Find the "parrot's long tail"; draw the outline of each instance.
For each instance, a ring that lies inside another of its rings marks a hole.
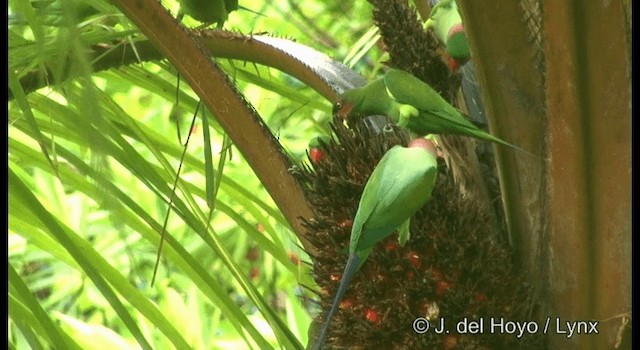
[[[311,348],[311,350],[321,350],[332,318],[340,303],[353,276],[360,265],[360,257],[356,254],[350,254],[349,258],[345,267],[340,284],[337,291],[332,305],[319,334],[314,344]]]

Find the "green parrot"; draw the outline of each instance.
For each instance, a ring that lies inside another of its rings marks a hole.
[[[312,349],[321,349],[333,315],[337,309],[351,279],[368,257],[376,243],[382,241],[397,229],[402,230],[404,242],[408,237],[409,219],[430,199],[437,175],[437,158],[435,145],[429,140],[420,138],[412,141],[407,148],[397,145],[390,149],[382,158],[367,181],[352,225],[348,260],[334,300],[317,339]]]
[[[333,108],[333,113],[339,117],[345,118],[355,114],[367,115],[386,115],[401,127],[406,127],[418,135],[435,134],[459,134],[497,143],[523,151],[522,149],[504,141],[480,129],[470,122],[463,113],[448,103],[432,88],[427,84],[408,73],[397,69],[389,69],[383,77],[362,87],[349,90],[343,93]]]
[[[449,62],[450,67],[454,72],[460,66],[467,62],[470,58],[470,53],[467,40],[461,18],[457,8],[457,3],[453,0],[443,0],[433,7],[430,13],[429,18],[425,23],[425,28],[431,28],[435,31],[436,36],[444,45],[453,62]]]
[[[238,9],[238,0],[179,0],[181,5],[179,14],[179,18],[186,13],[193,18],[207,25],[217,23],[219,29],[227,19],[229,13]]]

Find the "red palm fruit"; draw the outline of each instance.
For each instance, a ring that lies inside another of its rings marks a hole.
[[[330,274],[330,280],[333,282],[339,282],[341,279],[341,274],[337,273],[334,273]]]
[[[436,295],[440,296],[441,297],[450,289],[452,288],[452,284],[448,282],[444,281],[439,281],[436,286],[436,292],[435,290]]]
[[[449,350],[454,348],[457,346],[458,340],[457,336],[453,335],[445,335],[442,340],[442,344],[444,349]]]
[[[385,242],[383,248],[387,251],[394,251],[398,249],[399,247],[397,241],[393,240],[388,240],[390,241]]]
[[[325,154],[321,149],[317,148],[311,148],[309,151],[309,155],[312,162],[316,164],[320,162],[325,158]]]
[[[347,219],[342,221],[337,225],[341,228],[346,229],[351,229],[353,224],[353,220],[349,219]]]
[[[420,257],[417,253],[413,252],[410,252],[407,256],[408,261],[416,268],[419,268],[421,264]]]
[[[351,309],[354,307],[354,303],[352,299],[345,299],[339,304],[340,309]]]
[[[475,301],[479,303],[485,302],[487,299],[486,295],[478,292],[479,293],[475,293],[474,298]]]
[[[380,322],[380,317],[377,312],[371,309],[367,309],[365,312],[365,318],[371,323],[376,324]]]

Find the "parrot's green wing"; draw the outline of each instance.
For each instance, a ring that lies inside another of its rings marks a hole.
[[[368,179],[361,197],[358,209],[352,225],[349,249],[350,253],[354,253],[359,249],[365,248],[359,245],[362,235],[365,223],[371,218],[379,203],[378,199],[380,195],[389,191],[389,189],[380,188],[383,183],[383,174],[386,173],[385,168],[391,154],[396,153],[403,146],[396,145],[387,152],[380,161]]]
[[[445,100],[432,88],[427,84],[414,76],[404,71],[397,69],[390,69],[385,73],[384,78],[385,85],[389,94],[391,94],[396,101],[402,104],[407,104],[413,106],[419,110],[432,112],[441,111],[445,114],[451,115],[448,118],[463,126],[468,126],[475,127],[473,124],[464,118],[462,113]]]
[[[419,148],[408,148],[396,146],[387,152],[372,174],[363,193],[360,206],[354,222],[350,244],[350,252],[356,252],[362,249],[368,249],[388,236],[408,219],[429,199],[434,186],[437,173],[437,160],[436,155]]]
[[[420,111],[420,117],[409,119],[408,128],[417,133],[422,135],[430,133],[441,134],[460,134],[498,143],[518,150],[522,149],[498,138],[478,128],[466,118],[462,112],[452,106],[427,84],[410,74],[398,69],[391,69],[385,73],[384,79],[387,91],[398,103],[415,107]]]

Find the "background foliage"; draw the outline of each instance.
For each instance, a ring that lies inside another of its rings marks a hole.
[[[274,346],[297,348],[306,343],[306,333],[314,307],[305,288],[313,288],[306,257],[290,228],[238,151],[226,144],[223,130],[210,117],[213,160],[219,186],[210,228],[204,233],[209,210],[205,190],[205,151],[201,118],[194,124],[173,207],[167,223],[167,238],[154,287],[150,286],[159,238],[182,150],[198,100],[186,83],[178,84],[177,72],[164,61],[147,62],[94,73],[85,52],[100,44],[131,40],[137,31],[117,9],[105,1],[11,1],[9,11],[11,88],[15,98],[9,105],[9,159],[11,186],[9,223],[10,303],[9,342],[13,348],[70,347],[85,348],[267,348]],[[284,2],[244,4],[260,15],[242,10],[231,13],[225,28],[245,33],[267,32],[298,41],[365,68],[380,54],[375,45],[365,59],[361,58],[372,46],[369,4],[344,5],[312,1],[300,4]],[[308,140],[325,129],[331,106],[312,90],[278,71],[240,61],[218,60],[294,159],[303,161]],[[16,79],[34,71],[52,82],[72,70],[79,78],[22,96]],[[162,3],[176,14],[178,3],[168,0]],[[182,22],[191,28],[200,25],[188,17]],[[359,54],[347,48],[369,45]],[[228,156],[222,167],[223,148]],[[362,44],[355,45],[366,34]]]

